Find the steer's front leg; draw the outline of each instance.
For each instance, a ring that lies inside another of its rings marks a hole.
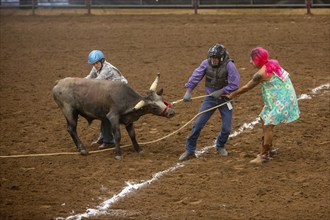
[[[121,134],[119,124],[119,117],[110,116],[107,116],[110,121],[112,129],[113,137],[114,137],[115,151],[115,159],[120,160],[122,159],[121,154],[120,144],[121,138]]]
[[[136,140],[135,130],[133,124],[133,123],[126,125],[126,129],[129,135],[132,142],[134,148],[137,152],[142,153],[143,153],[143,150],[139,145]]]

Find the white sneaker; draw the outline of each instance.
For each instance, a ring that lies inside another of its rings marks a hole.
[[[220,155],[224,157],[228,156],[228,154],[227,150],[223,147],[224,148],[218,148],[217,150]]]
[[[191,159],[196,158],[196,157],[195,153],[190,153],[186,151],[184,153],[180,155],[179,160],[179,161],[183,161]]]

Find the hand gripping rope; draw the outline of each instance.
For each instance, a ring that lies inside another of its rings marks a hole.
[[[138,144],[142,145],[145,145],[157,142],[167,138],[173,135],[181,130],[194,120],[196,118],[200,115],[204,113],[220,107],[230,102],[229,100],[225,102],[213,107],[198,113],[191,119],[178,129],[167,135],[161,138],[151,141],[140,143]],[[58,152],[60,153],[56,153],[36,154],[17,155],[1,156],[0,157],[1,158],[10,158],[29,157],[47,156],[66,155],[76,155],[81,154],[78,152]],[[93,151],[89,151],[89,154],[92,154],[101,152],[105,151],[114,150],[114,148],[109,148],[100,150]],[[171,105],[176,104],[183,101],[183,99],[181,99],[171,103]],[[201,96],[194,97],[191,99],[197,99],[205,97],[210,95],[205,95]],[[126,144],[128,145],[119,146],[122,148],[133,146],[130,144]]]

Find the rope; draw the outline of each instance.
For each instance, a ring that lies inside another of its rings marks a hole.
[[[195,99],[203,98],[211,95],[203,95],[201,96],[193,97],[191,98],[192,100]],[[171,105],[176,104],[183,101],[183,99],[181,99],[176,101],[175,101],[171,103]]]
[[[157,142],[164,139],[169,137],[181,130],[185,127],[196,118],[200,115],[204,113],[220,107],[228,103],[230,101],[226,101],[228,102],[225,102],[216,106],[205,110],[201,112],[200,112],[193,117],[192,119],[185,123],[185,124],[175,131],[163,137],[152,141],[141,143],[140,144],[140,145],[144,145]]]
[[[139,143],[139,145],[145,145],[157,142],[167,138],[173,135],[181,130],[194,120],[196,118],[200,115],[204,113],[220,107],[230,102],[231,101],[227,101],[223,103],[211,108],[205,110],[197,114],[191,119],[178,129],[175,131],[161,138],[151,141],[147,142]],[[63,152],[59,153],[55,153],[37,154],[17,155],[1,156],[0,157],[1,158],[12,158],[29,157],[48,156],[67,155],[76,155],[81,154],[78,152]],[[89,151],[89,154],[93,154],[111,150],[114,150],[114,148],[107,148],[109,149],[105,149],[93,151]],[[128,144],[126,145],[120,146],[120,148],[125,148],[133,145],[129,144]],[[191,99],[196,99],[201,98],[206,96],[198,96]],[[184,100],[182,99],[171,103],[178,103]]]

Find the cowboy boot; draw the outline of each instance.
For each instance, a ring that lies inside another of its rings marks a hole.
[[[264,144],[264,136],[262,136],[260,144],[261,144],[260,152],[261,152],[262,152]],[[257,157],[262,155],[261,154],[261,153],[259,153],[257,156]]]
[[[272,146],[269,152],[269,157],[272,158],[278,154],[278,148],[274,148]]]
[[[250,163],[261,164],[268,161],[269,160],[270,150],[272,148],[272,144],[262,144],[261,153],[257,155],[257,157],[253,160],[250,161]]]
[[[103,141],[99,139],[97,139],[97,140],[92,142],[91,145],[91,147],[97,147],[103,144]]]
[[[279,148],[275,148],[271,145],[270,149],[269,150],[269,155],[268,153],[269,158],[272,158],[277,155],[278,151],[277,153],[278,149]],[[262,144],[262,146],[264,142],[263,141],[264,141],[264,137],[262,137]]]
[[[278,148],[275,148],[271,147],[269,151],[269,157],[272,158],[277,155],[278,152]],[[262,148],[264,145],[264,136],[262,136],[261,140]],[[259,153],[258,155],[260,155]]]

